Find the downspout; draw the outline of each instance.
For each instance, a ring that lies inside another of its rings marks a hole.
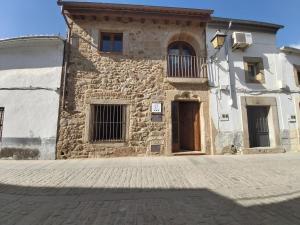
[[[56,141],[55,154],[55,159],[59,159],[58,154],[57,146],[59,138],[60,122],[61,111],[65,109],[65,94],[67,73],[69,61],[69,50],[70,52],[69,44],[71,39],[71,35],[72,27],[68,22],[68,21],[64,13],[64,10],[62,5],[61,10],[61,12],[68,28],[67,40],[64,40],[63,60],[61,79],[61,81],[62,89],[60,93],[61,95],[61,99],[59,102],[58,118],[57,123]],[[58,0],[58,4],[60,5],[61,1],[62,0]]]
[[[64,110],[66,108],[65,103],[66,87],[67,75],[69,62],[70,50],[70,46],[72,31],[73,23],[71,24],[70,25],[67,19],[65,13],[64,15],[64,10],[62,6],[62,14],[68,27],[68,35],[67,40],[65,44],[64,62],[63,82],[62,95],[62,106]]]
[[[58,0],[57,3],[57,4],[61,6],[61,12],[65,21],[67,26],[68,26],[69,30],[71,28],[70,24],[69,24],[65,14],[64,13],[64,9],[62,5],[63,5],[63,1],[62,0]]]

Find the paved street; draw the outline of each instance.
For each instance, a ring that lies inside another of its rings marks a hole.
[[[63,224],[94,225],[98,224],[111,225],[197,225],[201,224],[222,225],[295,225],[300,224],[300,154],[279,154],[275,155],[217,156],[167,157],[102,159],[96,160],[46,161],[0,161],[0,225],[7,225],[58,225]]]

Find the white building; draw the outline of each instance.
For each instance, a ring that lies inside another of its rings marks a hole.
[[[289,97],[291,103],[289,107],[290,111],[290,115],[294,115],[295,119],[289,117],[288,119],[295,121],[293,124],[293,128],[290,132],[290,136],[294,137],[292,145],[296,146],[295,150],[300,150],[300,145],[299,147],[300,141],[300,49],[297,49],[289,47],[282,47],[280,50],[280,66],[281,64],[280,70],[282,74],[282,78],[283,82],[287,87],[290,92],[290,99]]]
[[[57,130],[61,78],[63,59],[64,41],[60,37],[54,36],[33,36],[2,40],[0,42],[0,124],[1,149],[0,158],[37,159],[55,159],[55,154]]]
[[[283,27],[279,25],[258,22],[218,18],[214,18],[209,24],[207,30],[207,41],[208,57],[214,58],[214,63],[210,64],[209,71],[209,81],[211,88],[211,112],[214,142],[213,140],[215,154],[221,154],[232,146],[243,151],[243,153],[299,151],[299,123],[297,123],[298,117],[294,118],[299,112],[299,87],[295,84],[294,68],[293,64],[300,65],[299,51],[287,54],[286,51],[277,49],[276,44],[276,32]],[[214,49],[210,42],[218,29],[222,32],[228,32],[225,45],[220,51]],[[242,35],[242,42],[248,42],[248,45],[238,45],[233,38],[233,34]],[[232,25],[228,31],[230,21],[232,21]],[[238,34],[234,32],[241,32],[244,34]],[[240,47],[236,49],[233,46]]]

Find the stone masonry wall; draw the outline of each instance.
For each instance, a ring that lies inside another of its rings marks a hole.
[[[163,114],[163,122],[151,122],[151,105],[152,101],[165,103],[167,90],[195,91],[200,92],[203,99],[208,102],[208,85],[180,85],[174,86],[166,81],[166,69],[167,65],[166,58],[168,44],[172,41],[179,40],[189,41],[199,56],[205,51],[205,38],[204,28],[199,25],[192,25],[188,26],[182,25],[153,23],[147,20],[145,23],[137,22],[98,21],[86,20],[75,20],[73,25],[72,37],[79,38],[79,46],[71,47],[69,68],[66,85],[66,109],[61,108],[59,128],[59,137],[57,145],[57,158],[90,158],[116,156],[141,155],[149,153],[151,142],[160,143],[162,147],[161,153],[166,154],[167,129],[166,118],[172,115]],[[99,100],[103,101],[110,100],[125,102],[128,106],[128,130],[125,143],[99,144],[90,143],[88,138],[89,110],[90,103]],[[100,31],[109,32],[123,32],[123,54],[116,54],[100,53],[97,49]]]

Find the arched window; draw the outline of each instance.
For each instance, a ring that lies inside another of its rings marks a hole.
[[[170,44],[168,48],[168,76],[172,77],[176,77],[191,78],[197,77],[198,65],[199,63],[196,56],[194,48],[189,44],[185,42],[181,41],[177,41]]]
[[[195,52],[193,48],[190,44],[187,43],[182,41],[177,41],[179,42],[174,42],[169,45],[168,50],[168,54],[170,55],[187,56],[196,56]]]

